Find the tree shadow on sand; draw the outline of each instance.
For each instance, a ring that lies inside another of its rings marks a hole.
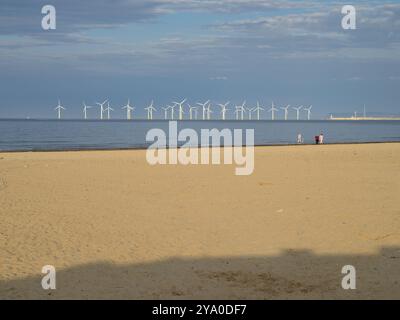
[[[175,258],[147,263],[124,265],[102,262],[78,266],[67,269],[57,269],[57,290],[44,291],[41,286],[42,275],[39,270],[37,276],[0,282],[0,299],[177,299],[308,299],[312,298],[325,299],[400,299],[400,247],[383,248],[377,255],[316,255],[309,251],[288,250],[277,256],[197,258]],[[341,286],[343,276],[341,272],[343,265],[353,265],[357,272],[357,290],[343,290]]]

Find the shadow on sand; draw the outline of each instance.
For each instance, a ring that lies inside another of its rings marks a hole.
[[[78,266],[67,269],[57,269],[57,290],[46,291],[41,288],[42,273],[37,276],[0,282],[0,299],[64,299],[68,298],[85,299],[282,299],[310,298],[327,299],[400,299],[400,247],[383,248],[377,255],[316,255],[309,251],[286,251],[277,256],[253,257],[175,258],[147,263],[124,265],[102,262]],[[341,270],[344,265],[353,265],[357,271],[357,290],[343,290],[341,286],[342,277]]]

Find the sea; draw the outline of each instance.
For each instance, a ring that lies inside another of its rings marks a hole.
[[[161,120],[32,120],[0,119],[0,151],[41,151],[76,150],[91,150],[98,149],[102,150],[117,149],[143,149],[151,145],[154,140],[146,141],[146,136],[149,131],[156,128],[164,131],[169,140],[169,121]],[[189,128],[195,130],[199,136],[202,129],[242,129],[244,138],[246,129],[254,129],[254,145],[289,145],[297,143],[297,135],[301,132],[305,144],[313,144],[315,135],[324,134],[324,142],[329,144],[346,143],[400,142],[400,121],[348,121],[316,120],[306,121],[256,120],[240,121],[234,120],[186,121],[177,121],[178,131]]]

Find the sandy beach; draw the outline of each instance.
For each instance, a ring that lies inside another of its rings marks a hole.
[[[177,165],[149,166],[143,150],[16,153],[0,153],[0,299],[35,299],[95,298],[102,299],[283,299],[289,298],[400,299],[400,143],[381,144],[259,147],[255,151],[255,172],[249,176],[234,176],[234,165],[203,165],[189,166]],[[41,270],[44,265],[54,265],[57,272],[57,290],[46,291],[41,288]],[[357,271],[357,290],[343,290],[341,269],[344,265],[353,265]]]

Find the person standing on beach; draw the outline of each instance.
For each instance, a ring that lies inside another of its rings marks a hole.
[[[297,144],[302,144],[303,142],[303,138],[301,133],[299,133],[297,137]]]
[[[322,132],[321,132],[319,136],[319,144],[323,144],[324,142],[324,136]]]

